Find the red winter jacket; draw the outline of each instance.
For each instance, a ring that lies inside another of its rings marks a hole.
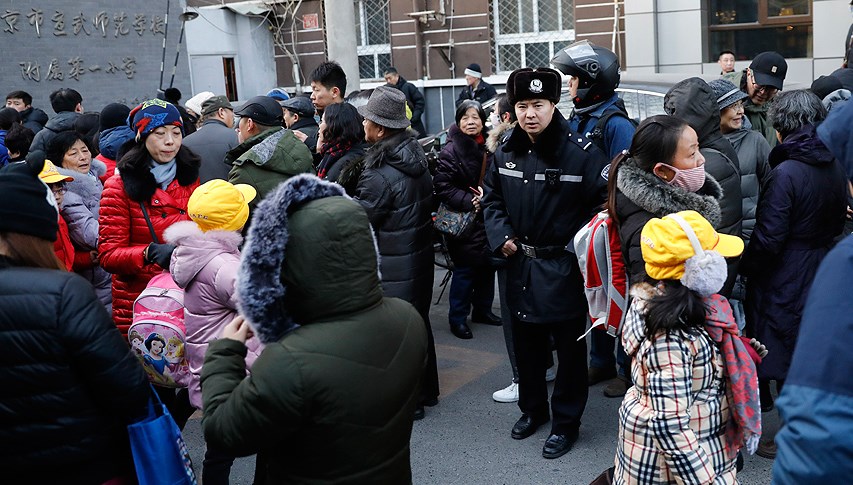
[[[153,276],[163,271],[159,266],[144,262],[143,251],[153,240],[139,204],[135,200],[142,198],[154,188],[153,193],[145,204],[159,242],[164,243],[163,231],[173,223],[190,219],[186,213],[188,199],[198,185],[198,166],[186,167],[179,162],[178,175],[164,191],[156,185],[149,171],[122,167],[120,173],[108,179],[102,195],[99,217],[99,253],[101,266],[113,275],[113,320],[125,337],[131,323],[133,302]],[[180,185],[182,181],[193,180],[186,185]]]
[[[106,181],[115,174],[116,161],[108,158],[101,153],[94,158],[102,162],[106,165],[107,169],[104,175],[100,176],[99,178],[103,184],[106,184]]]
[[[57,234],[57,238],[54,244],[54,250],[59,260],[65,267],[67,271],[72,271],[75,260],[75,250],[71,241],[67,224],[61,216],[58,218],[59,228]]]

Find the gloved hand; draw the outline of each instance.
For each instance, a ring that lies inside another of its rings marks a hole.
[[[171,256],[177,246],[170,244],[160,244],[151,242],[149,245],[146,252],[146,262],[155,264],[168,271],[169,269]]]
[[[753,337],[749,342],[749,343],[759,356],[763,359],[769,352],[765,345]]]
[[[749,339],[743,336],[739,337],[745,346],[747,352],[755,364],[760,364],[765,356],[769,353],[765,346],[755,339]]]

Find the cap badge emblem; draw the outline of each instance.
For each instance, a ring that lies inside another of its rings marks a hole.
[[[540,93],[543,91],[543,87],[542,82],[540,79],[534,79],[530,81],[529,90],[533,93]]]
[[[777,71],[777,66],[774,65],[773,67],[772,65],[771,72],[775,74]]]

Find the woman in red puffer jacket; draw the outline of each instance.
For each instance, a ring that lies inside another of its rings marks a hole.
[[[99,254],[102,267],[113,275],[113,320],[126,338],[132,318],[133,302],[153,276],[169,268],[169,262],[174,246],[164,243],[163,231],[173,223],[189,219],[186,210],[189,197],[198,185],[199,158],[187,148],[182,146],[183,128],[179,112],[174,106],[162,100],[155,99],[144,102],[131,111],[129,118],[131,126],[136,133],[136,144],[122,157],[117,166],[119,173],[108,179],[103,192],[99,217]],[[143,212],[143,206],[150,219],[150,229]]]

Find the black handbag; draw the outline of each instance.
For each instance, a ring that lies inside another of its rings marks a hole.
[[[444,234],[455,237],[460,237],[467,231],[476,217],[477,211],[457,211],[452,209],[442,201],[434,215],[434,226],[436,230]],[[485,174],[488,152],[484,152],[478,186],[481,186]]]

